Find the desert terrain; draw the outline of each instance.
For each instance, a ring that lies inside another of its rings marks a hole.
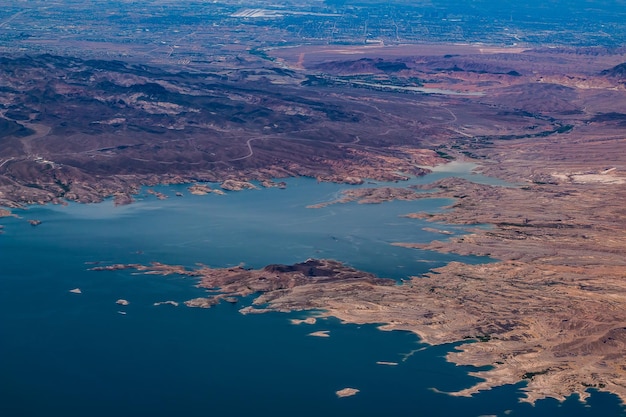
[[[218,72],[209,69],[188,71],[113,60],[96,60],[65,56],[8,54],[2,57],[0,85],[0,204],[10,209],[33,203],[92,202],[113,196],[126,204],[142,186],[163,183],[219,182],[227,190],[246,188],[250,182],[290,176],[311,176],[320,180],[360,184],[368,179],[401,181],[453,160],[474,161],[482,173],[508,181],[510,186],[483,185],[452,178],[418,188],[349,190],[338,202],[378,203],[394,199],[446,197],[454,200],[448,210],[437,214],[405,213],[410,217],[428,218],[436,229],[440,223],[466,224],[471,233],[424,245],[398,241],[394,244],[462,254],[490,255],[496,262],[479,265],[451,264],[399,283],[329,260],[307,260],[295,265],[271,265],[261,270],[189,268],[159,264],[103,265],[95,270],[130,268],[152,273],[192,276],[214,294],[187,302],[191,306],[209,307],[221,301],[234,302],[244,295],[259,294],[252,305],[242,306],[242,312],[311,310],[352,323],[383,323],[382,329],[412,330],[428,343],[438,344],[468,340],[447,357],[453,363],[492,367],[475,373],[485,381],[455,395],[468,395],[479,390],[526,380],[527,401],[550,397],[561,399],[575,392],[585,399],[590,388],[611,392],[626,400],[626,307],[625,290],[626,206],[626,51],[618,48],[488,48],[476,46],[412,46],[373,48],[363,46],[274,48],[265,52],[271,57],[261,69]]]

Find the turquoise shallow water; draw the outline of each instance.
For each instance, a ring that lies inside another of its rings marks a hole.
[[[500,388],[469,398],[450,397],[431,390],[450,391],[470,386],[476,380],[466,374],[473,368],[447,364],[443,358],[454,346],[427,347],[410,333],[378,331],[375,326],[342,325],[332,318],[312,325],[293,326],[288,320],[303,314],[240,315],[237,306],[221,305],[208,310],[151,305],[159,300],[181,301],[204,294],[188,279],[134,274],[130,271],[88,272],[89,262],[164,262],[192,266],[198,262],[214,266],[245,265],[256,268],[274,262],[293,263],[312,257],[334,258],[365,270],[396,279],[419,274],[450,261],[484,262],[488,259],[445,255],[391,246],[394,241],[426,242],[442,236],[421,230],[430,224],[398,215],[420,210],[435,211],[450,201],[438,199],[375,205],[344,204],[313,210],[305,206],[331,199],[348,186],[317,183],[309,178],[289,179],[287,190],[272,189],[203,196],[190,196],[183,185],[157,188],[171,197],[164,202],[144,193],[133,206],[114,207],[110,201],[101,204],[34,207],[19,213],[23,219],[1,219],[6,231],[0,238],[0,416],[172,416],[250,415],[267,416],[469,416],[493,415],[534,416],[624,416],[615,396],[595,392],[586,406],[573,397],[561,404],[552,400],[541,401],[534,407],[518,403],[521,385]],[[362,390],[354,397],[338,399],[333,392],[348,386]],[[316,330],[330,330],[329,339],[306,336]],[[440,172],[412,182],[423,182],[449,174]],[[42,219],[41,225],[33,228],[24,219]],[[126,308],[114,304],[119,297],[131,302]],[[399,366],[380,366],[377,361],[400,362]],[[438,225],[447,230],[462,232],[462,227]],[[67,292],[79,286],[82,295]],[[174,197],[176,191],[184,191],[185,197]]]

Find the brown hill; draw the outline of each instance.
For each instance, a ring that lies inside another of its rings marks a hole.
[[[603,75],[615,78],[622,80],[626,80],[626,63],[622,63],[622,64],[617,65],[612,68],[605,70],[601,72],[601,75]]]

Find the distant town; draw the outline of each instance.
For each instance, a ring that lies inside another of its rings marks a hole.
[[[100,2],[96,8],[77,0],[58,2],[35,0],[26,3],[16,3],[3,7],[0,13],[0,52],[45,52],[57,54],[88,54],[96,57],[143,58],[151,62],[187,64],[212,58],[227,61],[225,56],[259,48],[307,44],[383,44],[388,45],[410,43],[480,43],[490,45],[596,46],[617,47],[626,43],[626,9],[618,10],[591,8],[589,2],[582,2],[586,7],[574,5],[567,8],[536,1],[522,3],[509,1],[499,2],[497,10],[484,1],[454,2],[450,0],[427,2],[420,1],[377,4],[370,1],[321,1],[309,2],[290,0],[280,2],[260,1],[249,2],[234,0],[211,2],[193,0],[184,2],[167,0],[130,2],[118,0]]]

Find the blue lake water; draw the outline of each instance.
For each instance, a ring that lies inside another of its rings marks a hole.
[[[471,398],[458,398],[435,392],[463,389],[477,380],[466,375],[472,368],[448,364],[443,356],[455,346],[426,347],[411,333],[378,331],[374,325],[344,325],[333,319],[321,320],[314,325],[292,325],[288,319],[306,317],[302,314],[242,315],[237,312],[240,306],[222,304],[208,310],[165,305],[156,307],[152,303],[167,300],[182,301],[205,294],[189,279],[135,274],[131,271],[89,272],[90,262],[120,263],[156,261],[191,266],[200,263],[218,267],[243,264],[256,268],[271,263],[294,263],[313,257],[338,259],[360,269],[398,279],[422,273],[453,260],[487,263],[488,259],[441,254],[392,246],[391,241],[426,242],[443,236],[423,231],[423,227],[434,227],[462,233],[463,227],[433,224],[398,216],[414,211],[437,211],[451,201],[439,199],[371,205],[341,204],[310,210],[305,206],[332,199],[349,186],[289,178],[287,190],[268,189],[204,196],[191,196],[184,186],[156,187],[171,198],[163,201],[144,193],[130,206],[114,207],[111,200],[98,205],[38,206],[17,212],[22,218],[0,219],[5,228],[0,238],[0,416],[197,416],[228,415],[286,416],[612,416],[625,415],[615,396],[595,392],[586,406],[573,397],[562,403],[547,399],[534,406],[519,403],[521,385],[494,389]],[[361,390],[355,397],[338,399],[334,392],[349,386]],[[438,172],[411,182],[427,182],[451,174]],[[316,330],[330,330],[329,339],[306,336]],[[454,174],[478,181],[492,181],[460,170]],[[25,219],[42,219],[39,227],[31,227]],[[131,301],[127,307],[114,304],[119,297]],[[377,361],[399,362],[399,366],[380,366]],[[79,287],[83,294],[72,294],[68,290]]]

